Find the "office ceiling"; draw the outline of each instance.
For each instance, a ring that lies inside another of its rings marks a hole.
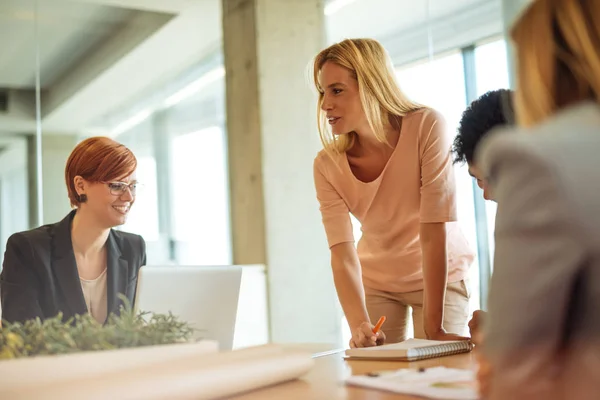
[[[36,52],[39,48],[39,62],[41,73],[41,88],[47,88],[64,76],[95,48],[108,40],[125,25],[130,21],[134,14],[142,13],[138,11],[93,4],[68,3],[63,1],[53,2],[42,2],[36,18],[36,11],[30,2],[19,0],[5,0],[0,3],[0,47],[4,56],[0,60],[0,88],[31,89],[35,87],[35,74]]]
[[[8,112],[0,112],[0,133],[31,132],[35,129],[35,79],[36,51],[39,51],[39,58],[43,124],[44,132],[59,133],[76,133],[107,116],[133,107],[140,98],[167,86],[177,77],[219,49],[221,41],[221,0],[1,0],[0,5],[0,47],[2,51],[0,62],[0,89],[11,94]],[[327,17],[327,31],[330,42],[347,37],[370,37],[381,38],[427,21],[426,0],[355,0],[334,14]],[[429,18],[446,15],[471,4],[498,0],[430,0]],[[214,91],[206,90],[206,96],[215,96]]]

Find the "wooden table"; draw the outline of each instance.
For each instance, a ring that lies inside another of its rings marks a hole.
[[[343,358],[344,354],[343,349],[326,353],[316,354],[314,369],[301,379],[233,397],[230,399],[241,400],[339,400],[343,399],[354,400],[417,400],[422,398],[411,396],[406,396],[369,389],[344,385],[344,379],[351,375],[356,375],[387,370],[394,370],[404,368],[426,368],[438,366],[467,369],[475,368],[475,361],[472,353],[443,357],[415,362],[348,361]]]

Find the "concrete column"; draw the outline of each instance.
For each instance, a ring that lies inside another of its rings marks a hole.
[[[275,342],[325,342],[338,344],[341,336],[341,314],[333,283],[328,251],[313,184],[312,161],[320,148],[316,125],[316,96],[307,77],[307,70],[313,58],[325,45],[324,0],[222,0],[224,48],[226,75],[228,153],[229,163],[233,254],[234,264],[267,264],[271,340]]]
[[[515,21],[531,0],[502,0],[503,25],[507,47],[507,59],[509,63],[509,82],[512,89],[516,89],[516,81],[515,58],[514,46],[512,44],[512,40],[510,36],[510,31]]]
[[[38,174],[37,167],[38,163],[37,154],[36,134],[26,135],[27,145],[27,177],[28,199],[28,204],[29,228],[34,228],[40,226],[43,222],[39,220],[38,211],[38,188],[37,184],[38,180]]]

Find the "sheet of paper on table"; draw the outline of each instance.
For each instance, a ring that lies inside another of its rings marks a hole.
[[[423,370],[413,369],[403,369],[395,371],[389,371],[373,374],[352,376],[346,380],[346,384],[371,388],[396,393],[419,396],[432,399],[455,400],[478,400],[478,395],[475,372],[471,370],[457,369],[442,367],[436,367]]]

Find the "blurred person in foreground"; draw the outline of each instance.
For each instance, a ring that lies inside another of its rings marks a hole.
[[[514,132],[491,136],[482,143],[475,156],[475,162],[485,175],[497,202],[495,265],[489,299],[489,314],[485,324],[483,350],[484,366],[479,374],[481,393],[487,399],[597,399],[600,392],[600,243],[600,192],[595,185],[600,168],[600,4],[597,0],[535,0],[512,27],[511,35],[516,47],[518,88],[516,92],[515,107],[518,128]]]

